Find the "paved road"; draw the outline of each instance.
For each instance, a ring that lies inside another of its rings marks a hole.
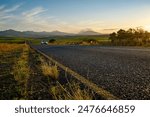
[[[109,91],[116,96],[122,99],[150,99],[150,49],[125,47],[111,47],[89,46],[36,46],[34,47],[38,49],[57,60],[61,63],[68,67],[69,67],[83,76],[88,78],[91,81],[95,83],[101,87]]]

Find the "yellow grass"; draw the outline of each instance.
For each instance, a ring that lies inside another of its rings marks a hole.
[[[54,79],[58,79],[59,75],[59,73],[58,69],[56,65],[51,66],[46,63],[42,63],[41,67],[42,71],[45,76],[49,76]]]
[[[0,52],[9,52],[18,50],[23,48],[24,44],[12,44],[0,43]]]
[[[18,83],[20,87],[21,91],[21,95],[25,97],[26,99],[27,93],[27,83],[30,76],[30,68],[28,63],[29,57],[29,49],[28,45],[25,44],[23,50],[22,54],[21,55],[18,59],[18,60],[13,69],[13,74],[15,79]]]
[[[50,89],[50,93],[52,94],[54,99],[59,100],[92,100],[93,98],[93,93],[92,93],[87,89],[81,89],[80,84],[75,82],[68,83],[68,85],[61,85],[58,81],[56,86],[52,86]]]
[[[27,45],[25,45],[23,49],[23,51],[20,57],[19,57],[17,62],[14,67],[14,72],[13,72],[15,80],[18,81],[19,84],[25,84],[27,79],[29,78],[30,71],[28,63],[28,56],[29,58],[28,54],[28,50],[29,52]]]

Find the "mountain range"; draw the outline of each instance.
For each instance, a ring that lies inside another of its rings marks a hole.
[[[17,31],[10,29],[9,30],[1,31],[0,32],[0,36],[5,36],[9,37],[7,36],[18,37],[42,37],[57,36],[66,36],[70,35],[68,36],[79,35],[101,35],[103,34],[90,30],[84,31],[80,31],[80,32],[76,34],[77,33],[68,33],[55,30],[57,31],[47,32],[44,31],[42,32],[26,31]]]

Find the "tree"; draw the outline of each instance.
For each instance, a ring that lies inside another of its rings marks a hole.
[[[126,30],[128,31],[121,29],[115,33],[115,32],[109,35],[109,39],[111,39],[111,42],[116,45],[116,44],[119,45],[117,44],[122,45],[141,45],[145,44],[144,45],[150,42],[150,33],[146,31],[144,31],[144,30],[140,28],[135,29],[129,28],[131,29]]]
[[[113,44],[114,42],[117,38],[117,34],[114,32],[109,35],[109,39],[110,39]]]
[[[126,31],[122,29],[121,29],[117,32],[117,36],[119,40],[120,41],[124,39],[126,39]]]
[[[53,43],[57,40],[54,39],[51,39],[50,38],[49,43]]]

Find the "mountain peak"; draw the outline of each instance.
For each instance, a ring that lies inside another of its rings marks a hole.
[[[12,29],[9,29],[5,31],[7,31],[7,32],[9,31],[18,32]]]
[[[86,30],[82,30],[77,34],[82,35],[101,35],[101,33],[96,32],[90,29],[84,29]]]

